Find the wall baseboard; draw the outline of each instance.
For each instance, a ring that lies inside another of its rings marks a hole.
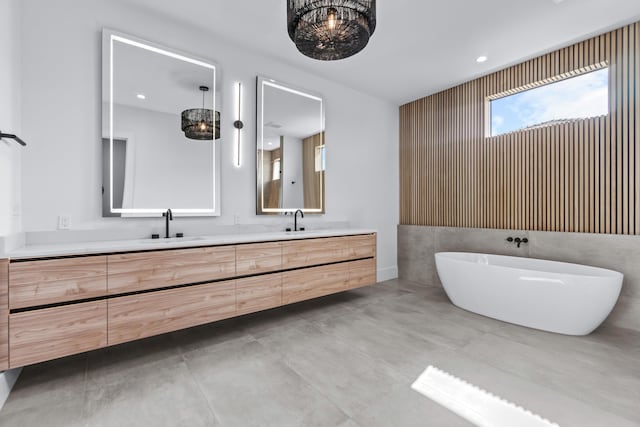
[[[393,267],[389,267],[378,269],[377,272],[377,278],[378,282],[381,282],[389,280],[398,278],[398,267],[396,266],[391,266]]]
[[[1,410],[18,378],[23,368],[17,368],[6,371],[0,373],[0,410]]]

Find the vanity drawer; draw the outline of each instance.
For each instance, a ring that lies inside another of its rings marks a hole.
[[[204,282],[228,278],[235,276],[235,246],[223,246],[146,252],[112,255],[108,255],[108,291],[110,295],[187,284]]]
[[[11,309],[31,307],[92,298],[106,295],[107,287],[107,256],[90,256],[58,259],[18,262],[11,263],[9,267],[9,296]]]
[[[97,301],[29,311],[10,315],[9,322],[10,346],[10,367],[16,367],[23,366],[70,355],[103,347],[107,345],[107,301]]]
[[[333,237],[327,238],[309,239],[290,241],[283,243],[283,269],[302,267],[318,265],[341,261],[349,259],[349,237]]]
[[[9,260],[5,259],[0,259],[0,371],[7,370],[9,367],[9,362],[8,357],[9,353],[8,342],[8,324],[9,316],[8,289],[8,280]]]
[[[236,280],[236,307],[237,315],[241,315],[277,307],[282,305],[282,273],[278,273]]]
[[[108,322],[109,326],[108,339],[109,345],[117,344],[211,322],[235,316],[236,307],[235,290],[235,281],[224,281],[167,290],[113,298],[108,300]]]
[[[347,286],[348,289],[352,289],[369,285],[375,284],[377,280],[377,268],[375,259],[367,259],[363,260],[355,261],[349,263],[349,280]]]
[[[349,237],[349,259],[359,259],[363,258],[376,257],[376,234],[370,234],[368,235],[358,235]]]
[[[287,304],[305,300],[335,293],[346,290],[349,279],[349,263],[341,263],[331,265],[301,269],[283,273],[283,304]]]
[[[264,243],[240,245],[236,246],[236,274],[240,276],[263,273],[267,272],[280,270],[282,266],[282,243],[276,242],[274,243]]]

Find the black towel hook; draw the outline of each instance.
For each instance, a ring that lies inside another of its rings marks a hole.
[[[17,136],[18,135],[12,134],[4,133],[0,131],[0,139],[6,138],[8,139],[12,139],[19,143],[20,145],[24,146],[28,145],[22,139]]]

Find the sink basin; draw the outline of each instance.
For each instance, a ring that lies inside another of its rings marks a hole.
[[[166,238],[153,239],[151,238],[146,239],[142,239],[138,242],[143,243],[166,244],[180,242],[188,242],[195,241],[204,240],[204,237],[196,236],[191,237],[186,237],[176,238],[178,237]]]

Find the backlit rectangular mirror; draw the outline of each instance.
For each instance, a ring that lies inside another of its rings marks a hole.
[[[325,212],[325,168],[326,160],[324,117],[324,103],[322,97],[315,93],[264,77],[257,77],[257,214],[277,214],[301,209],[306,213],[314,213],[321,214]]]
[[[103,30],[102,144],[103,158],[103,216],[159,216],[170,207],[175,215],[206,216],[220,215],[219,115],[216,111],[216,66],[211,62],[114,31]]]

